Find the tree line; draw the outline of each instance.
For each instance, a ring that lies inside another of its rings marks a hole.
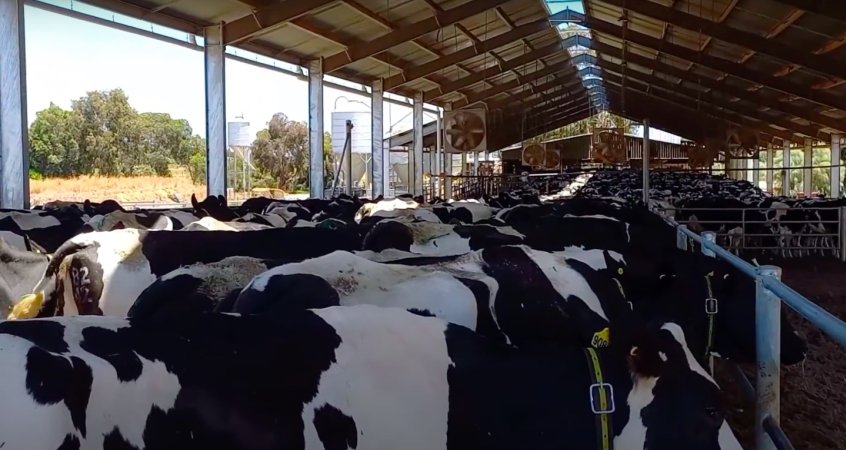
[[[130,105],[129,99],[122,89],[106,91],[93,91],[72,102],[70,111],[53,104],[38,113],[29,130],[30,148],[30,176],[34,178],[45,177],[73,177],[83,175],[113,176],[111,177],[150,175],[169,176],[172,165],[186,167],[195,183],[205,182],[206,172],[206,140],[194,133],[186,119],[175,119],[165,113],[139,112]],[[292,120],[282,113],[276,113],[259,133],[251,146],[251,161],[243,161],[243,153],[237,153],[230,159],[229,170],[239,170],[247,163],[251,169],[251,186],[280,188],[291,192],[308,186],[309,169],[308,127],[305,122]],[[325,133],[324,140],[325,179],[331,178],[333,164],[329,134]]]
[[[116,89],[111,91],[93,91],[72,102],[69,111],[53,104],[46,109],[38,112],[29,130],[30,146],[30,167],[34,176],[65,177],[84,175],[119,176],[149,175],[153,174],[166,176],[170,174],[170,164],[188,166],[193,155],[205,156],[205,140],[194,133],[187,121],[183,119],[174,119],[167,113],[140,113],[130,105],[129,100],[123,90]]]

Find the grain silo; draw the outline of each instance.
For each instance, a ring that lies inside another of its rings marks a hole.
[[[353,190],[361,195],[369,194],[371,187],[370,179],[371,167],[371,138],[372,134],[371,125],[371,112],[332,112],[332,126],[331,130],[332,150],[335,156],[334,173],[338,173],[338,169],[340,165],[340,176],[337,185],[343,192],[348,180],[352,180]],[[349,119],[353,125],[351,137],[352,177],[347,175],[347,165],[341,161],[341,157],[346,139],[346,123]]]

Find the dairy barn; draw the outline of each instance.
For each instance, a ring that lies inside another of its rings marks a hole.
[[[846,130],[846,7],[829,0],[87,0],[80,2],[150,26],[131,26],[52,1],[0,0],[0,232],[0,308],[7,320],[0,322],[0,448],[7,449],[573,449],[630,450],[843,449],[846,445],[846,287],[839,280],[846,268],[846,201],[842,196],[842,135]],[[46,10],[203,52],[204,71],[195,75],[205,92],[207,196],[177,208],[132,208],[115,200],[51,203],[30,209],[25,7]],[[226,64],[240,58],[226,49],[241,49],[298,67],[279,70],[308,83],[309,198],[287,200],[257,196],[238,203],[227,198]],[[371,98],[368,107],[338,114],[324,131],[324,88]],[[411,131],[385,133],[389,104],[411,107]],[[323,131],[330,132],[337,161],[331,183],[325,183]],[[161,26],[190,37],[187,41],[153,31]]]

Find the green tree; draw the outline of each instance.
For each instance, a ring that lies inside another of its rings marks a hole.
[[[812,191],[821,192],[827,195],[830,194],[830,174],[831,156],[829,147],[815,148],[812,155],[812,166],[824,166],[812,168]],[[791,168],[790,175],[791,195],[803,191],[804,169],[795,169],[795,167],[804,167],[804,149],[796,148],[790,151]],[[778,193],[783,193],[784,178],[783,173],[784,150],[774,148],[773,161],[774,172],[773,177],[774,190]],[[759,152],[759,167],[766,168],[766,152]],[[761,170],[758,175],[762,181],[766,179],[766,171]]]
[[[80,117],[74,112],[64,110],[52,103],[47,109],[38,112],[29,132],[31,165],[36,172],[45,176],[65,176],[82,171],[84,169],[80,147],[78,140],[80,136],[79,130],[81,123]]]
[[[72,102],[71,110],[67,111],[55,105],[37,113],[36,118],[30,129],[31,166],[35,173],[51,176],[77,176],[97,173],[108,176],[122,176],[152,173],[168,176],[170,164],[189,165],[189,171],[196,181],[205,177],[204,149],[206,144],[203,139],[195,135],[186,120],[172,118],[168,113],[139,113],[130,105],[129,100],[121,89],[111,91],[93,91]],[[202,173],[196,163],[203,160]]]
[[[271,119],[267,128],[260,131],[252,145],[253,161],[257,169],[260,179],[257,184],[293,191],[307,183],[308,177],[309,152],[308,145],[308,128],[305,122],[292,121],[284,113],[276,113]]]
[[[331,134],[324,131],[323,148],[324,176],[324,186],[331,186],[332,180],[334,177],[334,155],[332,151]]]
[[[92,167],[96,167],[100,174],[109,176],[130,174],[133,165],[137,163],[139,154],[138,147],[139,133],[134,129],[137,112],[130,106],[128,98],[120,88],[112,91],[90,91],[86,96],[72,102],[71,109],[82,117],[80,146],[85,159],[91,159]]]

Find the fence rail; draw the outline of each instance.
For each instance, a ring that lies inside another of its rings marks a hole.
[[[712,228],[707,225],[727,225],[722,232],[715,232],[719,243],[723,243],[732,250],[739,252],[747,250],[781,252],[788,250],[807,250],[830,251],[842,261],[846,262],[846,207],[812,207],[794,208],[784,211],[825,212],[836,211],[837,219],[781,220],[774,222],[764,218],[750,217],[750,212],[763,213],[775,211],[770,208],[700,208],[664,207],[661,213],[672,219],[674,223],[686,225],[690,228],[695,225],[701,229]],[[761,232],[760,226],[766,226],[774,223],[788,225],[806,225],[809,232],[798,232],[787,235]],[[719,220],[703,219],[679,219],[679,213],[690,213],[694,216],[698,213],[711,213],[740,212],[740,219],[729,217]],[[829,245],[819,242],[818,238],[827,238]],[[768,237],[774,244],[766,245]],[[822,224],[823,229],[816,228]]]
[[[703,254],[725,260],[740,271],[754,279],[756,287],[756,339],[757,365],[755,398],[756,402],[756,444],[758,450],[792,450],[793,446],[779,425],[780,403],[780,326],[781,302],[786,304],[846,349],[846,323],[811,301],[780,281],[781,268],[774,266],[754,266],[718,245],[715,232],[706,231],[700,235],[689,230],[686,225],[675,223],[677,236],[677,244],[679,248],[686,250],[690,241],[697,243]],[[743,373],[735,366],[737,372],[742,379],[741,384],[747,392],[751,386]]]

